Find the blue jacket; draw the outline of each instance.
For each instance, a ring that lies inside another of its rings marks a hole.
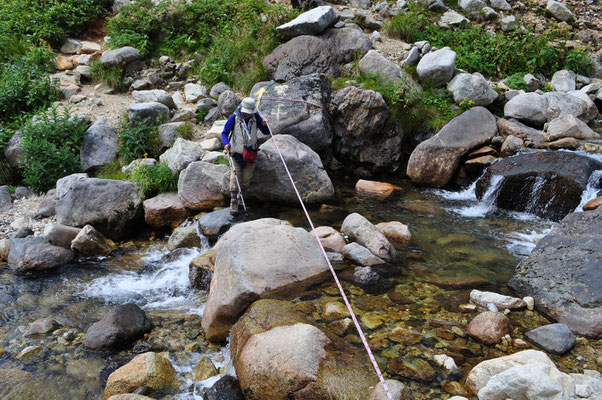
[[[234,128],[235,121],[236,115],[232,114],[227,121],[225,125],[221,135],[223,144],[228,146],[230,143],[229,138],[228,138]],[[266,135],[270,135],[270,131],[268,127],[263,125],[263,120],[259,114],[255,113],[254,115],[256,119],[258,129]]]

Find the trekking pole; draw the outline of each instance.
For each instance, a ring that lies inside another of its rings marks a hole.
[[[243,206],[244,211],[247,212],[247,210],[246,206],[242,192],[242,190],[238,179],[237,172],[236,168],[232,159],[230,151],[228,151],[228,156],[229,162],[234,172],[234,174],[237,185]]]

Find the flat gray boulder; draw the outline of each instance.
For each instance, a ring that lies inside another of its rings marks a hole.
[[[554,230],[539,241],[531,254],[519,263],[513,276],[508,285],[523,296],[533,296],[536,309],[554,320],[567,325],[573,332],[579,335],[596,338],[602,337],[602,276],[600,272],[602,265],[602,207],[592,211],[568,214]]]
[[[540,327],[529,331],[525,333],[525,337],[532,343],[548,352],[560,355],[562,355],[570,351],[576,345],[576,337],[567,325],[558,323]]]
[[[374,255],[386,261],[392,261],[397,257],[397,253],[392,245],[383,234],[379,231],[377,227],[360,214],[356,213],[352,213],[345,218],[341,227],[341,232],[357,243],[366,248]]]
[[[314,73],[323,73],[331,77],[339,76],[341,66],[353,60],[355,54],[364,55],[372,46],[370,38],[360,30],[352,28],[342,28],[340,29],[328,29],[322,34],[318,36],[303,35],[298,36],[279,46],[270,54],[264,58],[263,63],[265,67],[276,81],[287,81],[294,78]]]
[[[99,321],[91,325],[87,331],[85,336],[84,345],[87,349],[96,350],[116,350],[124,348],[134,341],[140,338],[152,329],[152,323],[143,310],[134,304],[129,303],[118,307],[112,310],[108,313]]]
[[[165,105],[161,103],[155,102],[148,103],[136,103],[129,106],[128,111],[130,122],[131,125],[136,121],[141,121],[145,120],[148,123],[160,122],[169,118],[169,108]]]
[[[264,92],[260,105],[260,111],[265,119],[267,119],[273,134],[291,135],[317,152],[322,153],[328,150],[332,141],[332,125],[327,111],[331,94],[330,83],[325,75],[316,73],[292,79],[281,84],[272,85],[273,81],[257,83],[251,90],[251,96],[257,97]],[[288,98],[302,101],[296,102],[282,101],[277,98]],[[267,92],[264,90],[271,85]],[[312,104],[302,102],[303,100]]]
[[[573,71],[569,70],[563,70],[555,72],[553,76],[551,81],[552,87],[553,85],[555,91],[562,92],[568,92],[576,89],[576,75]]]
[[[448,84],[447,88],[452,93],[454,101],[457,105],[465,101],[473,101],[476,106],[487,106],[494,102],[498,97],[497,91],[493,90],[483,76],[479,73],[467,74],[469,73],[463,73],[454,77]]]
[[[560,21],[570,21],[574,19],[574,15],[567,6],[560,2],[553,0],[549,0],[546,6],[546,14],[550,15]]]
[[[201,144],[197,142],[193,142],[182,138],[177,138],[173,146],[159,157],[161,163],[166,164],[172,172],[177,173],[183,170],[191,163],[200,160],[204,156],[205,152],[202,148]]]
[[[534,93],[522,93],[512,98],[504,107],[504,116],[507,118],[513,118],[530,125],[537,126],[542,126],[547,120],[548,99],[544,96]]]
[[[286,163],[304,202],[311,204],[321,203],[333,198],[334,190],[332,183],[317,153],[291,135],[277,135],[260,146],[256,166],[249,190],[249,195],[263,201],[271,201],[292,204],[298,204],[298,200],[275,146],[276,141]]]
[[[297,295],[309,287],[326,279],[329,275],[328,265],[314,236],[302,228],[293,228],[288,222],[274,219],[261,219],[236,225],[223,235],[216,245],[217,251],[213,276],[206,305],[202,319],[202,325],[206,338],[213,342],[221,342],[225,340],[232,326],[252,302],[261,298],[287,298]]]
[[[546,112],[548,121],[568,115],[572,115],[586,122],[589,122],[597,116],[598,110],[594,102],[590,99],[588,95],[580,91],[574,90],[576,91],[562,92],[548,92],[543,95],[547,102],[547,107]]]
[[[221,209],[209,213],[200,218],[198,222],[198,225],[203,235],[209,238],[216,238],[227,231],[236,221],[236,217],[231,215],[229,209]]]
[[[56,209],[57,222],[66,225],[80,227],[90,224],[106,236],[114,240],[119,240],[125,237],[131,230],[135,229],[137,220],[141,215],[141,206],[142,202],[141,189],[137,184],[127,181],[79,177],[73,180],[68,187],[60,191],[57,184],[58,199]]]
[[[174,101],[172,96],[165,90],[154,89],[152,90],[135,90],[131,93],[134,99],[137,103],[150,103],[155,102],[163,104],[168,107],[172,109],[176,109],[177,107]]]
[[[583,140],[596,140],[601,139],[601,136],[590,128],[587,124],[573,115],[566,115],[566,116],[555,119],[549,122],[545,136],[547,141],[553,141],[561,138],[570,137]]]
[[[320,6],[303,13],[291,21],[276,28],[278,31],[292,37],[302,35],[314,35],[319,34],[336,23],[339,19],[339,15],[334,10],[331,6]]]
[[[50,244],[45,238],[35,237],[28,238],[12,239],[7,261],[8,268],[19,274],[31,276],[41,275],[52,271],[73,261],[74,254],[68,249]]]
[[[372,75],[370,74],[377,75],[385,82],[398,82],[405,74],[398,65],[389,60],[376,50],[369,50],[362,58],[359,63],[360,71],[365,74]]]
[[[83,142],[80,151],[80,159],[83,170],[87,171],[104,166],[111,163],[117,157],[119,148],[117,132],[108,125],[105,118],[99,118],[94,124],[89,127],[85,134]]]
[[[442,15],[439,20],[439,25],[443,27],[454,27],[462,25],[470,22],[466,17],[459,13],[455,11],[450,9],[450,10],[445,11]]]
[[[489,142],[497,134],[498,130],[495,118],[488,110],[482,107],[475,107],[453,119],[434,136],[418,145],[411,154],[408,162],[407,173],[413,182],[434,187],[442,187],[450,183],[459,166],[463,156],[472,150]]]
[[[455,68],[456,57],[456,53],[448,47],[443,47],[445,48],[424,55],[418,64],[417,69],[417,73],[421,82],[428,83],[438,87],[444,86],[452,79]]]
[[[144,58],[142,54],[135,48],[128,46],[126,46],[115,50],[110,50],[103,52],[100,58],[100,62],[104,65],[109,66],[123,66],[128,63],[133,61],[140,60]]]
[[[229,193],[229,177],[230,171],[228,166],[224,165],[217,165],[202,161],[197,161],[189,164],[180,174],[178,182],[178,195],[185,208],[192,210],[211,210],[215,207],[225,205],[225,200]]]

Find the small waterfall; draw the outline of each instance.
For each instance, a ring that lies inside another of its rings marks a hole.
[[[538,206],[538,202],[540,198],[541,192],[545,182],[544,178],[540,176],[537,176],[531,188],[528,202],[525,207],[525,211],[524,212],[532,214],[536,214],[537,208],[545,210],[547,208],[547,204],[542,206],[543,205]]]
[[[599,192],[602,188],[599,187],[599,184],[602,179],[602,170],[598,170],[593,172],[589,179],[585,190],[583,191],[581,201],[577,208],[574,210],[577,212],[583,212],[583,206],[588,202],[592,200],[597,197]]]
[[[468,188],[465,191],[459,192],[457,200],[471,200],[474,204],[462,207],[455,207],[450,210],[464,217],[473,218],[483,218],[494,208],[498,193],[498,190],[504,178],[498,174],[492,177],[489,187],[480,201],[477,200],[475,192],[476,186],[476,181]],[[451,196],[447,199],[454,200]]]

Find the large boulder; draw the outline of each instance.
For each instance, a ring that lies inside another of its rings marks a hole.
[[[147,352],[134,357],[130,362],[113,372],[108,378],[104,393],[107,398],[118,394],[133,393],[142,387],[152,390],[159,390],[166,389],[176,384],[177,380],[176,372],[168,359],[159,354],[152,352]]]
[[[576,75],[573,71],[569,70],[562,70],[556,72],[553,76],[551,81],[552,87],[553,85],[555,91],[562,92],[568,92],[576,89]]]
[[[549,122],[546,133],[544,135],[547,141],[553,141],[561,138],[572,137],[577,139],[592,140],[599,140],[602,136],[594,131],[584,122],[573,115],[566,115],[563,117],[557,118]]]
[[[551,16],[552,16],[560,21],[571,21],[574,19],[574,15],[566,5],[560,2],[553,0],[548,0],[546,7],[546,13]]]
[[[234,91],[230,90],[226,90],[219,95],[218,102],[217,106],[220,114],[226,116],[228,116],[234,112],[239,104],[240,100]]]
[[[28,238],[12,239],[8,256],[8,268],[20,274],[27,275],[38,275],[46,273],[73,261],[73,254],[70,250],[48,243],[45,238],[32,237]]]
[[[543,95],[547,102],[547,110],[546,108],[547,121],[568,115],[572,115],[586,122],[589,122],[597,116],[598,110],[594,102],[590,99],[588,95],[580,91],[561,92],[548,92]]]
[[[504,107],[504,116],[507,118],[513,118],[525,123],[535,126],[542,126],[547,120],[547,116],[548,102],[546,97],[535,93],[522,93],[512,98]]]
[[[142,121],[146,121],[146,123],[151,123],[162,122],[169,117],[169,108],[162,103],[154,102],[148,103],[136,103],[129,106],[128,111],[129,119],[131,124]]]
[[[491,87],[482,75],[479,73],[469,74],[465,72],[454,77],[448,84],[448,90],[452,93],[455,103],[458,104],[471,101],[477,106],[487,106],[494,102],[497,99],[498,95]]]
[[[129,303],[118,307],[112,310],[108,313],[99,321],[91,325],[87,331],[84,342],[84,346],[89,349],[96,350],[121,349],[141,337],[152,329],[152,323],[143,310],[134,304]]]
[[[174,143],[179,136],[177,131],[187,123],[185,122],[172,122],[164,124],[158,126],[158,130],[159,138],[162,150],[165,150],[173,146]]]
[[[505,209],[533,213],[541,217],[556,220],[560,220],[579,205],[582,192],[587,186],[589,176],[597,169],[602,168],[602,164],[588,157],[566,152],[532,152],[501,159],[489,167],[476,183],[476,195],[481,200],[492,184],[498,185],[494,193],[496,206]]]
[[[236,225],[223,235],[216,245],[217,249],[214,274],[211,284],[208,298],[202,319],[202,325],[207,339],[216,342],[224,341],[231,327],[252,302],[260,298],[277,298],[293,296],[300,293],[308,287],[325,280],[329,272],[328,266],[314,236],[303,229],[290,226],[287,222],[273,219],[261,219]]]
[[[71,244],[71,249],[85,256],[108,256],[116,247],[114,243],[99,232],[90,225],[86,225],[73,240]]]
[[[50,223],[46,225],[44,231],[44,235],[47,240],[52,244],[58,246],[69,248],[74,238],[78,235],[81,230],[80,228],[71,227],[56,223]]]
[[[21,145],[23,140],[23,134],[19,131],[12,136],[8,142],[4,147],[4,155],[6,160],[10,166],[14,169],[18,168],[21,164],[24,156]]]
[[[329,331],[312,325],[287,302],[272,300],[259,300],[252,305],[232,329],[231,340],[232,360],[244,391],[249,397],[261,399],[316,399],[320,398],[345,399],[367,398],[370,390],[378,381],[363,350],[350,345]]]
[[[177,107],[171,95],[167,91],[158,89],[152,90],[133,90],[132,95],[136,103],[150,103],[155,102],[163,104],[169,108],[175,109]]]
[[[187,140],[181,138],[177,138],[173,146],[165,152],[159,157],[160,161],[168,166],[173,173],[178,173],[188,167],[192,162],[199,161],[204,156],[205,152],[200,143]]]
[[[229,168],[224,165],[218,165],[200,161],[189,163],[189,166],[180,173],[178,184],[178,195],[185,208],[192,210],[211,210],[217,206],[224,205],[226,196],[229,194]]]
[[[489,142],[497,134],[498,130],[495,118],[488,110],[482,107],[475,107],[453,119],[434,136],[418,145],[412,153],[408,161],[407,174],[414,182],[429,186],[442,187],[448,184],[452,179],[458,168],[463,157],[472,150]]]
[[[602,277],[600,273],[600,266],[602,262],[602,208],[597,210],[570,214],[550,233],[538,242],[532,253],[518,264],[515,275],[509,282],[509,286],[516,290],[519,294],[533,296],[536,308],[554,320],[567,325],[574,332],[580,335],[602,338]]]
[[[305,203],[320,203],[331,199],[334,195],[334,189],[331,181],[319,157],[313,150],[290,135],[278,135],[261,145],[255,169],[249,190],[249,195],[263,201],[272,201],[293,204],[297,204],[298,200],[278,153],[276,147],[276,142],[280,150],[302,198]]]
[[[350,86],[336,92],[332,98],[331,107],[334,123],[333,153],[340,162],[368,166],[375,170],[386,169],[395,170],[399,164],[401,156],[401,146],[404,132],[400,129],[388,130],[386,126],[390,113],[383,96],[377,92]]]
[[[88,171],[111,163],[117,157],[119,148],[117,132],[108,125],[105,118],[99,118],[93,125],[89,127],[85,134],[83,142],[80,151],[80,159],[83,170]]]
[[[221,209],[209,213],[200,218],[198,222],[198,225],[203,235],[209,238],[216,238],[225,232],[236,222],[236,218],[230,214],[229,209]]]
[[[392,245],[378,229],[378,228],[361,215],[357,213],[352,213],[345,218],[341,227],[341,232],[369,250],[375,255],[386,261],[392,261],[397,257],[397,253]]]
[[[57,221],[64,225],[80,227],[90,224],[106,236],[114,240],[120,240],[136,228],[137,219],[141,216],[141,206],[142,200],[141,189],[138,185],[131,182],[105,179],[89,178],[82,176],[77,176],[61,190],[57,181],[58,198],[56,208]]]
[[[544,135],[544,132],[530,127],[514,119],[510,119],[500,118],[497,123],[500,134],[505,137],[513,136],[523,140],[532,142],[536,147],[547,141]]]
[[[399,81],[402,77],[402,70],[398,65],[389,60],[376,50],[369,50],[360,61],[359,64],[360,71],[365,74],[372,75],[378,75],[382,81],[391,83]]]
[[[144,59],[143,55],[136,49],[132,47],[127,46],[114,50],[109,50],[104,52],[100,58],[100,63],[107,66],[122,66],[130,62]]]
[[[251,90],[251,96],[258,97],[263,93],[260,105],[260,110],[264,118],[268,121],[273,134],[281,134],[292,135],[318,153],[324,153],[329,148],[332,141],[332,125],[327,111],[331,92],[330,83],[325,75],[316,73],[292,79],[284,83],[272,85],[273,81],[257,83]],[[284,98],[299,100],[294,102],[278,100]],[[267,86],[271,86],[266,92]]]
[[[145,220],[148,225],[154,228],[173,227],[179,226],[188,216],[188,212],[182,203],[177,193],[162,193],[143,202]]]
[[[333,25],[339,20],[339,16],[331,6],[320,6],[299,15],[298,17],[287,23],[279,26],[275,29],[280,32],[292,37],[302,35],[314,35],[322,33],[324,30]]]
[[[302,35],[294,38],[278,47],[264,59],[263,64],[276,81],[286,81],[298,77],[314,73],[323,73],[334,78],[339,75],[341,66],[353,60],[355,54],[364,55],[371,47],[371,39],[360,30],[352,28],[342,28],[340,29],[329,29],[319,36]]]
[[[456,53],[448,47],[444,47],[444,48],[427,54],[422,57],[417,67],[417,73],[421,82],[430,84],[436,86],[444,86],[452,79],[455,69]]]

